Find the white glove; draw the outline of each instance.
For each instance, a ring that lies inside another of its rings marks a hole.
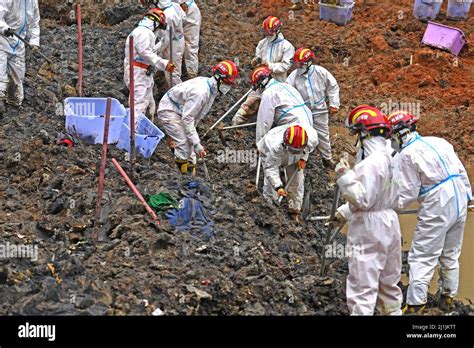
[[[350,171],[350,166],[348,162],[343,157],[337,165],[336,164],[335,171],[338,178],[346,174]]]
[[[203,158],[207,153],[204,147],[200,143],[196,145],[195,144],[194,150],[196,154],[199,158]]]
[[[232,125],[235,126],[245,124],[247,120],[242,116],[240,112],[237,112],[233,118],[232,121]]]

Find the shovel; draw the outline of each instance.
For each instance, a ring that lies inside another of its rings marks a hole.
[[[295,169],[293,173],[287,182],[284,188],[285,192],[287,192],[287,191],[294,180],[296,176],[296,175],[299,171],[299,169]],[[280,196],[278,199],[278,205],[282,205],[281,204],[283,200],[284,196]]]
[[[333,235],[331,232],[331,228],[330,226],[327,232],[322,256],[321,267],[320,275],[323,276],[325,272],[325,268],[326,260],[325,251],[326,247],[330,242],[333,236],[337,234],[343,227],[343,225],[339,227],[339,228]],[[338,185],[337,185],[334,192],[334,196],[333,203],[330,216],[329,215],[329,219],[333,219],[335,217],[339,201],[340,193],[340,189]]]
[[[33,46],[31,45],[24,39],[20,36],[14,32],[12,32],[13,36],[15,36],[18,40],[22,41],[25,45],[27,47],[30,49],[32,49]],[[47,57],[38,49],[38,50],[34,51],[37,53],[51,65],[53,65],[52,61]]]

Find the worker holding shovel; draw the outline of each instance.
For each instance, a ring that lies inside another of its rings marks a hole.
[[[285,82],[287,77],[287,73],[291,66],[291,61],[295,51],[294,47],[289,41],[285,39],[281,31],[283,24],[280,19],[274,16],[269,16],[262,22],[262,27],[265,37],[258,44],[256,50],[255,57],[252,61],[252,66],[255,68],[262,66],[266,67],[270,69],[275,79],[280,82]],[[260,103],[261,95],[257,89],[248,95],[246,100],[241,106],[235,115],[232,120],[233,125],[240,125],[248,122],[251,117],[258,111]]]
[[[414,116],[404,111],[398,111],[388,116],[392,129],[392,143],[399,152],[395,157],[395,162],[400,193],[399,209],[404,209],[416,201],[420,203],[418,220],[408,257],[409,269],[409,284],[404,312],[418,314],[422,312],[427,301],[428,288],[437,265],[440,264],[440,308],[447,310],[451,307],[459,285],[459,258],[461,253],[468,203],[472,198],[472,190],[466,170],[454,151],[453,146],[443,139],[436,137],[421,137],[416,130],[416,120]]]
[[[139,117],[146,114],[150,115],[154,115],[156,107],[153,95],[154,80],[153,73],[155,70],[166,71],[174,71],[174,64],[170,61],[162,58],[153,52],[155,40],[155,32],[160,29],[167,28],[165,13],[158,8],[154,8],[147,11],[144,17],[126,40],[124,66],[124,81],[128,88],[130,83],[130,37],[134,37],[134,55],[133,59],[134,69],[134,76],[135,114],[138,116],[135,121],[138,122]]]
[[[311,127],[307,127],[308,132],[301,125],[295,125],[287,126],[285,125],[274,128],[263,137],[257,145],[258,150],[262,159],[264,171],[264,183],[263,194],[266,199],[272,202],[276,202],[280,196],[287,196],[288,200],[288,211],[293,218],[299,222],[301,208],[304,195],[304,169],[310,153],[315,149],[318,143],[317,133]],[[286,191],[280,176],[280,168],[285,167],[289,180]]]
[[[23,83],[25,76],[25,43],[20,40],[26,38],[33,51],[38,50],[40,43],[40,14],[37,0],[1,0],[0,3],[0,106],[0,115],[5,111],[5,102],[10,105],[18,107],[22,104],[24,98]],[[8,83],[10,83],[10,91],[13,93],[7,93],[8,87]]]
[[[347,238],[347,248],[358,251],[349,257],[349,272],[346,291],[347,303],[351,315],[373,315],[375,308],[383,315],[401,315],[402,293],[398,285],[401,274],[401,235],[398,217],[395,211],[398,200],[398,188],[394,183],[393,158],[385,142],[390,132],[390,126],[387,119],[380,110],[363,104],[352,111],[347,121],[347,125],[352,135],[357,135],[359,143],[357,165],[351,170],[346,160],[342,159],[336,167],[337,181],[341,194],[348,202],[339,208],[335,219],[343,223],[348,219],[349,227]]]

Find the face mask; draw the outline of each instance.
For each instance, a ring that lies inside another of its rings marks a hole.
[[[391,140],[391,145],[392,149],[393,149],[398,152],[400,151],[401,145],[399,140],[398,137],[394,136],[392,136],[390,140]]]
[[[231,86],[223,83],[219,86],[219,90],[221,94],[226,95],[232,88]]]
[[[306,73],[307,72],[307,68],[303,67],[304,68],[297,68],[297,74],[300,76]]]
[[[304,150],[302,149],[297,149],[289,147],[287,149],[290,154],[294,155],[298,155],[302,154]]]
[[[273,35],[267,35],[267,39],[270,41],[274,41],[277,37],[277,35],[275,34]]]

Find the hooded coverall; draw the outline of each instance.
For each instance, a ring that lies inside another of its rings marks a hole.
[[[284,186],[280,177],[280,167],[285,167],[289,179],[296,169],[296,164],[301,160],[308,161],[309,155],[316,147],[318,143],[318,139],[317,134],[313,128],[306,125],[301,127],[306,130],[308,138],[307,144],[304,150],[301,154],[293,154],[289,152],[285,146],[284,139],[284,134],[289,125],[282,125],[272,129],[261,139],[257,145],[258,151],[262,158],[264,173],[264,181],[263,194],[266,199],[270,201],[276,201],[278,197],[276,189]],[[304,194],[304,174],[303,170],[298,170],[294,180],[287,190],[288,194],[288,208],[294,211],[300,211],[302,205]]]
[[[287,79],[286,82],[296,88],[302,96],[306,104],[311,110],[313,114],[314,126],[318,133],[319,139],[318,149],[325,160],[332,160],[329,127],[329,112],[323,112],[328,109],[325,97],[328,97],[330,107],[340,108],[339,89],[337,81],[331,73],[323,67],[315,65],[311,65],[306,73],[301,73],[300,69],[294,70]]]
[[[467,172],[456,154],[451,144],[443,139],[435,137],[421,137],[416,131],[407,135],[401,150],[395,158],[397,173],[399,179],[400,193],[399,209],[408,207],[417,200],[420,204],[418,220],[408,258],[410,268],[409,275],[409,286],[407,292],[407,305],[424,305],[427,301],[427,292],[438,261],[440,266],[440,289],[442,294],[449,297],[454,297],[457,293],[459,281],[459,258],[462,246],[464,229],[467,216],[467,204],[472,198],[472,191]]]
[[[163,72],[170,61],[163,59],[153,52],[154,42],[155,44],[154,23],[150,18],[144,18],[128,37],[126,41],[125,49],[124,70],[124,81],[128,88],[130,83],[130,36],[134,36],[134,50],[135,54],[134,59],[134,82],[135,104],[135,113],[138,119],[141,115],[145,115],[149,108],[149,115],[154,115],[156,107],[153,95],[154,79],[153,74],[147,77],[147,70],[150,65]]]
[[[401,235],[398,217],[395,211],[398,200],[398,189],[394,181],[393,160],[385,138],[376,136],[363,140],[363,146],[358,152],[365,152],[356,157],[360,160],[353,169],[338,179],[337,183],[340,188],[341,194],[348,202],[337,210],[349,222],[349,229],[347,237],[347,248],[353,251],[349,261],[349,274],[347,278],[346,291],[347,303],[351,315],[373,315],[376,307],[384,315],[401,315],[402,293],[398,285],[401,274]]]
[[[200,143],[200,139],[196,129],[197,124],[202,118],[208,114],[218,93],[218,88],[216,78],[198,77],[186,81],[174,87],[167,92],[160,101],[157,113],[157,118],[167,135],[171,137],[176,144],[175,151],[176,160],[187,161],[195,165],[196,161],[195,149]]]
[[[255,57],[261,59],[263,63],[267,63],[269,68],[272,70],[272,77],[279,82],[285,82],[287,77],[287,73],[291,66],[291,61],[295,52],[293,45],[280,33],[277,37],[267,37],[261,40],[257,46],[256,50]],[[235,125],[244,123],[258,111],[261,96],[258,91],[252,91],[236,113],[233,119],[233,124]]]

